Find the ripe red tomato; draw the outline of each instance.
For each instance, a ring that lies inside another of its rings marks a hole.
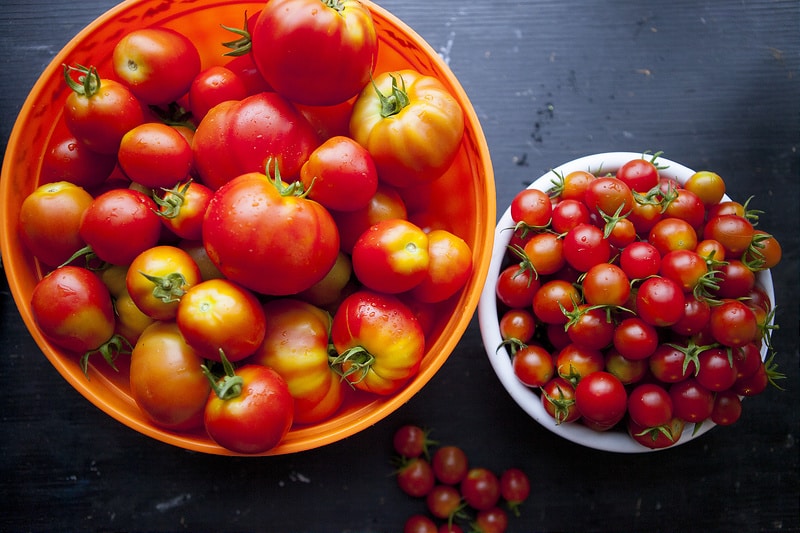
[[[543,276],[554,274],[560,270],[564,265],[566,261],[564,256],[562,239],[553,233],[545,232],[543,233],[537,233],[527,240],[523,248],[524,253],[527,260],[533,269],[538,275]]]
[[[29,251],[38,259],[47,265],[54,267],[64,263],[86,244],[79,233],[80,222],[84,212],[91,204],[93,200],[92,196],[82,188],[68,182],[61,181],[41,185],[25,198],[20,208],[19,221],[20,238]]]
[[[328,139],[313,151],[301,168],[300,177],[309,197],[329,209],[344,211],[351,211],[365,207],[378,190],[378,174],[369,152],[349,137],[335,136]]]
[[[463,449],[458,446],[452,445],[446,445],[438,448],[431,459],[431,463],[436,479],[441,483],[449,485],[455,485],[461,482],[465,477],[469,467],[467,456]]]
[[[439,177],[450,167],[461,145],[464,129],[464,114],[458,102],[438,79],[412,70],[403,70],[378,74],[370,85],[365,86],[355,102],[350,122],[350,136],[367,149],[372,156],[382,181],[396,187],[406,187],[428,183]]]
[[[648,372],[648,363],[646,359],[629,359],[620,354],[617,349],[612,347],[604,351],[604,370],[612,374],[620,380],[623,384],[628,385],[642,381]]]
[[[162,226],[160,218],[156,213],[157,205],[150,197],[135,189],[113,189],[96,197],[90,206],[85,210],[81,221],[79,233],[83,240],[101,260],[116,265],[129,265],[137,255],[156,244],[161,236]]]
[[[733,424],[740,418],[742,410],[741,400],[735,391],[728,390],[718,392],[715,396],[714,405],[711,416],[711,420],[716,424],[722,426]]]
[[[583,202],[571,199],[562,199],[552,208],[551,229],[558,234],[564,234],[576,226],[581,223],[590,223],[590,217],[589,210]]]
[[[149,122],[133,128],[122,137],[118,152],[118,160],[120,167],[129,179],[148,188],[169,188],[186,179],[192,166],[193,159],[191,145],[176,129],[163,123]]]
[[[628,397],[628,413],[634,423],[640,426],[647,428],[653,428],[668,424],[671,420],[673,416],[673,405],[672,400],[667,390],[659,385],[652,383],[645,383],[637,386],[631,391]]]
[[[455,486],[443,484],[437,484],[430,490],[426,496],[426,506],[429,512],[436,518],[447,520],[451,520],[459,510],[461,503],[461,495]]]
[[[252,58],[262,76],[277,92],[290,100],[309,105],[330,105],[342,102],[354,96],[369,83],[377,58],[378,39],[369,9],[358,1],[350,0],[322,4],[317,0],[275,0],[264,6],[252,29]]]
[[[500,482],[495,473],[484,467],[474,467],[469,469],[466,475],[460,485],[460,491],[464,500],[469,506],[478,511],[489,509],[495,506],[499,500],[500,496]]]
[[[426,276],[430,262],[428,250],[428,235],[420,228],[407,220],[396,219],[379,222],[367,230],[358,240],[353,249],[352,257],[353,271],[360,282],[369,289],[390,294],[395,294],[407,291],[418,285]]]
[[[706,388],[699,384],[696,379],[691,377],[673,384],[669,388],[670,396],[672,400],[675,416],[689,423],[700,423],[710,417],[713,409],[714,399],[714,394]]]
[[[413,497],[425,497],[433,488],[436,482],[432,468],[428,460],[423,457],[417,456],[404,461],[396,473],[396,477],[399,488],[405,493]]]
[[[238,453],[249,454],[264,453],[277,446],[289,430],[293,421],[293,399],[285,380],[273,369],[259,365],[246,365],[234,370],[231,364],[226,363],[224,376],[218,380],[206,369],[209,379],[214,382],[212,386],[214,393],[209,396],[204,413],[204,425],[209,436],[217,443],[227,449]]]
[[[599,215],[626,215],[631,209],[633,205],[633,195],[629,186],[623,181],[614,177],[606,176],[596,178],[589,183],[585,193],[584,201],[590,212]]]
[[[563,252],[567,263],[580,272],[585,272],[595,265],[608,262],[611,255],[610,243],[605,238],[601,229],[591,224],[579,224],[565,235],[563,239]]]
[[[500,318],[499,326],[502,340],[516,339],[522,343],[526,344],[532,339],[536,329],[536,320],[531,310],[525,309],[513,308],[505,312]]]
[[[54,138],[43,157],[39,183],[44,184],[63,181],[91,190],[101,185],[113,172],[117,162],[116,153],[101,153],[93,150],[83,143],[77,140],[74,135],[66,132]]]
[[[631,160],[620,167],[616,174],[616,178],[627,185],[630,189],[639,193],[646,193],[658,185],[659,181],[659,172],[654,162],[658,156],[656,155],[649,161],[643,158]]]
[[[575,405],[574,385],[569,381],[559,376],[556,376],[541,388],[541,401],[544,408],[547,413],[552,416],[557,424],[572,422],[578,420],[581,416]]]
[[[216,65],[208,68],[199,73],[193,80],[189,89],[189,106],[194,122],[198,123],[202,120],[211,108],[220,103],[232,100],[242,100],[250,94],[245,82],[236,72],[224,66]]]
[[[424,514],[416,514],[409,517],[406,521],[404,525],[403,533],[437,533],[438,529],[434,521]]]
[[[139,337],[131,353],[130,374],[130,393],[137,405],[155,424],[170,429],[184,431],[202,427],[205,407],[211,390],[209,382],[202,370],[203,358],[187,344],[175,321],[155,322],[145,329]]]
[[[208,207],[203,225],[203,241],[208,255],[221,272],[231,280],[259,293],[275,295],[295,294],[311,287],[328,273],[336,261],[339,250],[339,237],[335,223],[326,209],[312,200],[290,194],[280,182],[280,175],[276,176],[274,181],[258,173],[249,173],[232,180],[216,192]]]
[[[627,394],[624,386],[618,378],[605,371],[597,371],[584,376],[578,382],[575,389],[575,395],[576,405],[584,420],[592,423],[594,429],[601,430],[607,430],[614,426],[624,417],[627,407]]]
[[[686,293],[692,292],[696,287],[702,283],[708,272],[708,267],[704,258],[692,250],[681,249],[679,250],[673,250],[667,253],[662,257],[660,269],[660,275],[670,279],[678,283]]]
[[[408,219],[408,212],[406,206],[399,192],[394,188],[379,182],[377,190],[365,207],[348,212],[336,211],[330,211],[339,230],[340,236],[340,246],[342,251],[348,254],[352,253],[353,247],[360,236],[373,225],[383,220],[400,219]]]
[[[705,206],[700,198],[692,192],[686,189],[681,188],[676,190],[676,195],[666,206],[663,213],[665,217],[672,217],[684,220],[695,228],[700,228],[704,222],[706,213]]]
[[[551,221],[553,206],[550,198],[548,194],[537,189],[522,189],[512,200],[510,206],[510,212],[512,219],[517,225],[521,224],[530,228],[546,227]]]
[[[503,471],[499,479],[500,485],[501,496],[505,501],[510,510],[519,516],[519,506],[528,499],[531,489],[530,480],[526,473],[521,469],[512,467]]]
[[[512,265],[502,270],[498,278],[495,289],[496,295],[501,302],[511,308],[522,308],[531,306],[540,288],[540,283],[534,272],[530,269],[521,268],[519,265]],[[566,322],[566,318],[560,313],[559,320],[563,319],[562,323]],[[543,304],[548,303],[545,298],[542,298]]]
[[[254,353],[264,339],[266,328],[266,319],[261,305],[253,294],[230,281],[225,279],[212,279],[194,285],[182,296],[178,305],[176,320],[187,342],[204,357],[216,361],[221,361],[220,350],[229,361],[239,361]]]
[[[80,364],[85,374],[88,372],[88,358],[94,353],[100,353],[113,368],[115,358],[127,345],[114,335],[115,325],[114,311],[110,293],[105,285],[96,274],[84,268],[72,266],[65,266],[56,269],[40,280],[34,288],[31,297],[31,312],[37,325],[45,336],[58,347],[81,355]]]
[[[154,195],[154,200],[159,206],[158,212],[165,227],[180,238],[199,242],[202,238],[202,226],[206,211],[214,194],[209,188],[198,182],[191,180],[184,183],[180,183],[173,188],[163,191],[162,196]]]
[[[625,305],[630,295],[630,280],[622,268],[610,263],[601,263],[590,268],[586,273],[583,279],[583,291],[585,302],[590,305],[619,306]]]
[[[144,115],[140,102],[128,88],[119,82],[109,79],[101,79],[95,67],[70,67],[64,66],[64,77],[71,90],[64,104],[64,118],[66,126],[73,136],[92,150],[106,154],[116,154],[122,137],[131,129],[144,121]],[[77,72],[80,81],[74,81],[73,72]]]
[[[694,360],[688,358],[684,350],[670,344],[660,344],[649,358],[648,362],[652,375],[661,382],[668,383],[676,383],[696,373],[696,364]]]
[[[556,189],[559,193],[559,197],[563,200],[571,199],[584,203],[585,192],[590,182],[596,178],[595,174],[585,171],[573,171],[564,176],[560,179]]]
[[[683,316],[685,299],[681,286],[676,282],[668,278],[657,276],[646,279],[639,287],[636,293],[636,311],[639,317],[647,323],[654,326],[661,327],[668,326],[677,322]]]
[[[675,416],[668,424],[654,428],[649,428],[636,424],[633,420],[629,418],[627,424],[627,430],[629,435],[640,444],[652,449],[662,449],[673,445],[680,439],[685,425],[684,421]]]
[[[658,346],[659,340],[658,330],[652,325],[637,317],[630,317],[624,319],[617,324],[614,331],[613,340],[614,347],[619,351],[621,355],[629,359],[636,360],[643,360],[650,356]]]
[[[555,367],[553,359],[549,351],[540,345],[536,344],[529,344],[522,347],[515,352],[512,357],[512,368],[516,377],[525,385],[529,387],[541,387],[551,380],[555,372]]]
[[[754,341],[759,334],[757,321],[754,313],[747,305],[738,300],[725,300],[719,305],[712,307],[711,314],[709,321],[711,334],[716,341],[727,347],[740,347]]]
[[[557,374],[571,382],[574,385],[587,376],[596,372],[603,370],[605,363],[603,355],[599,350],[584,347],[578,344],[572,343],[561,349],[555,357],[555,362]]]
[[[175,318],[181,297],[192,287],[201,281],[200,270],[190,255],[179,247],[165,245],[151,247],[142,252],[131,262],[126,274],[126,286],[128,294],[139,309],[148,316],[156,320],[170,320]]]
[[[402,457],[409,458],[419,457],[423,455],[428,456],[428,446],[434,443],[428,438],[429,432],[421,427],[414,424],[405,424],[397,429],[393,435],[393,448],[396,453]]]
[[[200,73],[201,64],[199,52],[193,42],[183,34],[165,27],[152,27],[133,30],[125,34],[116,45],[112,54],[112,65],[115,73],[143,103],[151,105],[169,104],[187,93],[193,80]]]
[[[639,279],[643,279],[655,275],[659,272],[661,260],[661,255],[657,249],[649,243],[644,241],[638,241],[627,246],[621,251],[620,258],[620,265],[630,280]]]
[[[713,239],[721,243],[728,254],[732,257],[737,257],[744,253],[751,244],[755,231],[751,222],[743,216],[729,214],[709,218],[706,223],[703,234],[704,239]]]
[[[474,525],[479,532],[483,533],[505,533],[509,525],[508,514],[503,508],[496,506],[491,508],[478,511],[476,515]]]
[[[334,316],[331,329],[331,340],[338,355],[331,360],[335,369],[358,389],[382,395],[393,394],[417,373],[425,350],[425,336],[417,318],[408,307],[394,296],[366,290],[359,290],[349,296],[341,303]]]
[[[319,143],[315,131],[305,118],[286,100],[275,93],[262,92],[237,101],[226,101],[212,108],[197,127],[192,144],[195,168],[201,181],[211,189],[216,190],[229,181],[243,174],[253,172],[265,172],[271,166],[270,161],[277,166],[276,176],[281,176],[286,180],[293,180],[299,175],[301,167]]]

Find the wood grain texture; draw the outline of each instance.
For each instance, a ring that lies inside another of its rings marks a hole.
[[[776,346],[787,389],[747,400],[742,420],[730,428],[718,428],[689,444],[661,453],[624,456],[589,450],[559,439],[530,420],[502,389],[485,356],[476,318],[441,371],[416,397],[386,420],[355,436],[317,450],[290,456],[254,459],[206,456],[173,448],[147,438],[110,419],[75,392],[46,361],[23,326],[5,281],[0,289],[2,356],[0,375],[3,437],[0,462],[0,531],[182,531],[399,532],[408,515],[425,510],[423,502],[405,497],[391,479],[391,435],[402,423],[411,422],[433,428],[438,441],[462,445],[473,463],[499,471],[512,465],[525,469],[533,479],[533,495],[508,531],[759,531],[800,530],[798,459],[798,298],[798,149],[800,139],[800,4],[794,0],[635,2],[507,0],[461,3],[450,0],[386,0],[378,2],[416,30],[446,59],[471,98],[484,129],[495,166],[499,216],[519,189],[551,168],[580,155],[604,151],[658,151],[690,167],[715,170],[727,180],[730,194],[739,200],[755,195],[754,205],[766,211],[760,222],[783,242],[784,262],[773,273],[779,300]],[[87,23],[114,5],[110,0],[4,2],[0,38],[3,78],[0,94],[0,138],[4,147],[17,114],[33,82],[59,49]]]

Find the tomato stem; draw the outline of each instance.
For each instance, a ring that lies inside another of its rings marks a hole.
[[[239,38],[234,40],[221,43],[224,47],[231,49],[231,51],[224,53],[223,56],[237,57],[248,54],[252,48],[252,39],[248,29],[248,21],[247,12],[245,9],[244,16],[244,23],[242,28],[235,28],[220,24],[222,28],[239,36]]]
[[[406,91],[405,81],[399,76],[402,83],[402,88],[398,87],[397,78],[390,74],[389,76],[392,81],[392,91],[390,95],[384,95],[378,88],[373,79],[372,84],[378,96],[381,106],[381,117],[386,118],[398,114],[404,108],[410,104],[410,101]]]
[[[180,301],[180,298],[187,292],[183,289],[187,284],[186,278],[180,272],[174,272],[164,276],[155,276],[139,271],[141,275],[154,284],[152,293],[155,298],[160,300],[165,303],[171,303]]]
[[[65,80],[70,89],[79,94],[89,98],[98,92],[101,86],[101,79],[95,67],[87,67],[80,65],[74,67],[63,64]],[[72,76],[73,71],[79,73],[77,82]]]
[[[265,170],[265,174],[268,180],[277,190],[282,197],[290,197],[305,198],[311,190],[310,186],[307,190],[302,181],[297,181],[287,184],[282,180],[278,165],[277,159],[270,157],[267,161]],[[274,177],[270,172],[270,166],[272,163],[274,167]],[[311,185],[313,186],[313,180]]]
[[[220,378],[213,373],[206,364],[201,365],[201,369],[203,373],[209,381],[214,392],[221,400],[229,400],[237,397],[241,395],[244,382],[243,378],[235,374],[234,366],[226,357],[223,350],[219,350],[221,361],[223,367],[224,375]]]
[[[351,384],[358,383],[365,379],[370,369],[375,361],[375,356],[361,346],[356,346],[346,350],[340,354],[329,358],[329,362],[333,370],[343,378],[347,379]],[[358,377],[349,380],[349,376],[360,373]]]
[[[85,352],[82,356],[79,363],[84,375],[88,378],[88,364],[90,356],[96,353],[101,354],[105,361],[110,365],[113,370],[118,371],[115,361],[119,354],[130,354],[132,350],[131,343],[124,337],[116,333],[112,337],[96,349]]]

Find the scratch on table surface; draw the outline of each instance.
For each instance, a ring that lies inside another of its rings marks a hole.
[[[450,61],[450,56],[452,49],[455,37],[455,31],[451,31],[446,42],[444,46],[440,47],[438,53],[442,58],[445,64],[449,65]]]
[[[176,496],[170,499],[156,504],[155,507],[159,512],[165,512],[172,509],[180,506],[190,501],[192,497],[190,493],[184,493]]]

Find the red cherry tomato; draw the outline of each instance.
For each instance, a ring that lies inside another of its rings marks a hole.
[[[189,105],[193,120],[198,123],[202,120],[211,108],[220,103],[232,100],[242,100],[250,94],[244,80],[235,72],[229,68],[223,66],[215,65],[199,73],[193,80],[189,89]]]
[[[119,164],[124,173],[133,181],[148,188],[169,188],[186,179],[192,166],[192,150],[188,141],[174,128],[162,123],[152,122],[140,125],[130,130],[122,137],[118,153]]]
[[[607,372],[597,371],[582,377],[576,386],[575,391],[576,405],[584,420],[591,421],[596,429],[600,430],[609,429],[618,423],[624,417],[627,407],[627,394],[623,385],[618,378]]]

